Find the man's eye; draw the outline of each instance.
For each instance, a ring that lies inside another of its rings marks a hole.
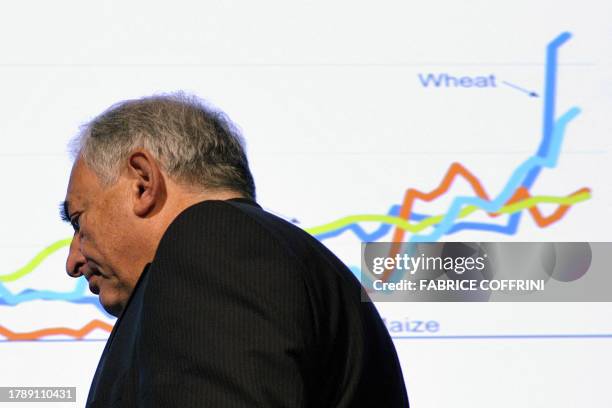
[[[75,232],[79,232],[80,228],[79,220],[80,216],[80,215],[75,215],[70,221],[71,224]]]

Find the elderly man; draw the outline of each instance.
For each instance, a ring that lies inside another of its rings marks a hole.
[[[90,391],[86,407],[408,407],[405,387],[394,346],[373,304],[361,301],[361,287],[348,269],[324,246],[297,227],[262,210],[255,202],[255,188],[240,136],[227,117],[193,97],[176,94],[117,103],[85,126],[73,144],[75,158],[62,215],[75,228],[66,270],[71,277],[84,276],[106,310],[118,318],[100,360]]]

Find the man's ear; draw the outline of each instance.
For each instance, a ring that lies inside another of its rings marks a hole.
[[[128,176],[131,180],[134,214],[140,217],[146,217],[154,214],[159,211],[165,200],[166,196],[165,182],[159,164],[147,150],[138,150],[131,153],[128,159]]]

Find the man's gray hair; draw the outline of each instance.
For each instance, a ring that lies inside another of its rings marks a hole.
[[[108,185],[116,181],[130,153],[139,148],[147,149],[159,162],[166,173],[175,180],[199,188],[235,191],[251,199],[255,199],[255,188],[240,133],[236,127],[223,112],[213,108],[199,98],[181,93],[172,93],[119,102],[82,127],[80,132],[70,146],[74,158],[80,156],[91,169]]]

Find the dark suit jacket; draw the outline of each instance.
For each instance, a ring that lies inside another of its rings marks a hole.
[[[173,221],[160,242],[154,260],[144,271],[125,309],[117,321],[101,357],[89,394],[87,407],[348,407],[403,408],[408,406],[404,382],[394,346],[373,304],[361,301],[361,287],[350,271],[317,240],[293,225],[264,211],[255,203],[241,198],[225,201],[205,201],[188,208]]]

